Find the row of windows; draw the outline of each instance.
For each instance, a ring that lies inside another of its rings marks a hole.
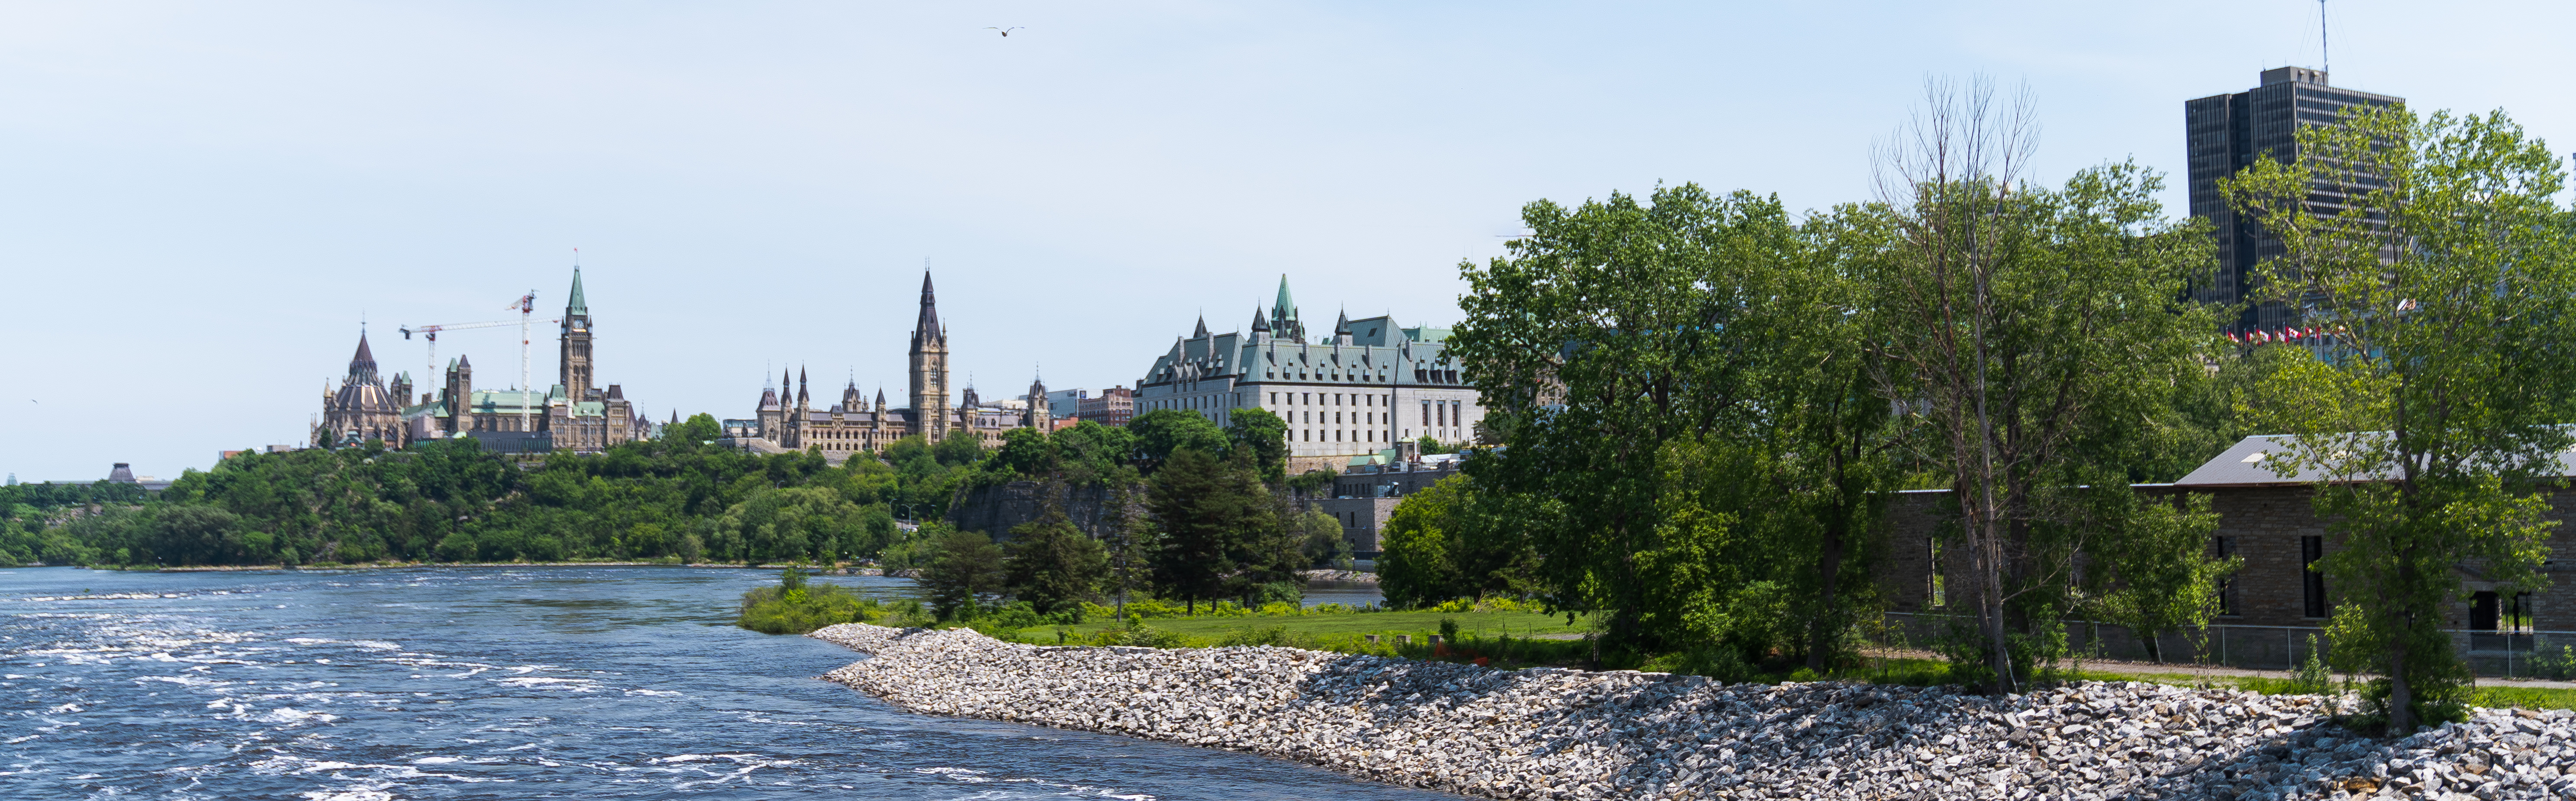
[[[1373,406],[1379,405],[1382,400],[1391,402],[1391,396],[1383,396],[1374,394],[1364,395],[1352,393],[1330,393],[1270,392],[1268,405],[1352,405]],[[1286,404],[1282,404],[1281,397],[1284,393],[1287,398]]]
[[[2299,88],[2294,91],[2301,97],[2310,97],[2336,101],[2350,105],[2368,105],[2385,107],[2395,105],[2391,101],[2364,97],[2353,94],[2305,88]]]
[[[1309,410],[1290,410],[1286,421],[1294,423],[1307,423],[1328,422],[1337,424],[1345,422],[1344,412],[1320,412]],[[1348,422],[1358,424],[1381,424],[1387,421],[1380,418],[1377,413],[1350,412]]]

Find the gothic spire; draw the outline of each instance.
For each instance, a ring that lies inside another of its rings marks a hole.
[[[1297,313],[1286,275],[1282,274],[1272,314],[1274,318],[1285,320],[1296,319]]]
[[[576,266],[568,299],[566,313],[570,315],[587,315],[586,301],[581,280],[580,269]]]
[[[1205,339],[1210,335],[1202,313],[1198,320],[1191,338],[1194,339]]]
[[[349,381],[372,382],[376,379],[377,363],[373,358],[366,334],[362,331],[360,341],[349,365]]]
[[[944,331],[941,327],[936,313],[934,289],[929,271],[925,270],[920,302],[920,309],[915,332],[916,340],[926,339],[937,340],[944,339]]]
[[[1261,310],[1256,307],[1250,331],[1267,332],[1271,330],[1267,319],[1261,312]]]

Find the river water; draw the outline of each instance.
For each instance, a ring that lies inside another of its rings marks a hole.
[[[535,567],[223,573],[117,573],[56,567],[0,571],[0,797],[14,799],[185,798],[796,798],[981,799],[1096,797],[1131,799],[1425,799],[1445,796],[1360,782],[1314,768],[1254,756],[1099,735],[907,713],[814,677],[862,656],[809,638],[755,634],[729,625],[733,600],[773,576],[749,570],[638,567]],[[907,579],[816,577],[876,595],[911,593]]]

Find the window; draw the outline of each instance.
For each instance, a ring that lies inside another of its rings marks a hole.
[[[2232,575],[2228,578],[2222,581],[2218,593],[2219,608],[2218,614],[2224,616],[2240,615],[2235,581]],[[2212,543],[2211,552],[2213,558],[2223,561],[2235,555],[2233,537],[2225,536],[2215,536]]]
[[[1432,422],[1431,402],[1425,400],[1421,405],[1421,415],[1420,424],[1426,426],[1430,426]]]
[[[2315,563],[2323,557],[2322,536],[2303,536],[2301,540],[2301,559],[2304,596],[2304,616],[2310,618],[2323,618],[2327,616],[2328,608],[2324,575],[2316,570]]]
[[[1277,392],[1271,392],[1269,395],[1269,405],[1279,405],[1278,394]]]

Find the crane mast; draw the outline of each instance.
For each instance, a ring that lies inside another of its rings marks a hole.
[[[534,290],[531,290],[504,309],[520,311],[521,317],[515,321],[510,320],[412,326],[405,326],[397,328],[407,340],[414,334],[422,334],[427,344],[428,364],[427,375],[438,376],[438,365],[435,354],[438,333],[442,331],[500,327],[515,324],[522,328],[521,355],[522,366],[520,432],[532,431],[530,400],[532,329]],[[550,324],[560,322],[560,318],[547,320]]]

